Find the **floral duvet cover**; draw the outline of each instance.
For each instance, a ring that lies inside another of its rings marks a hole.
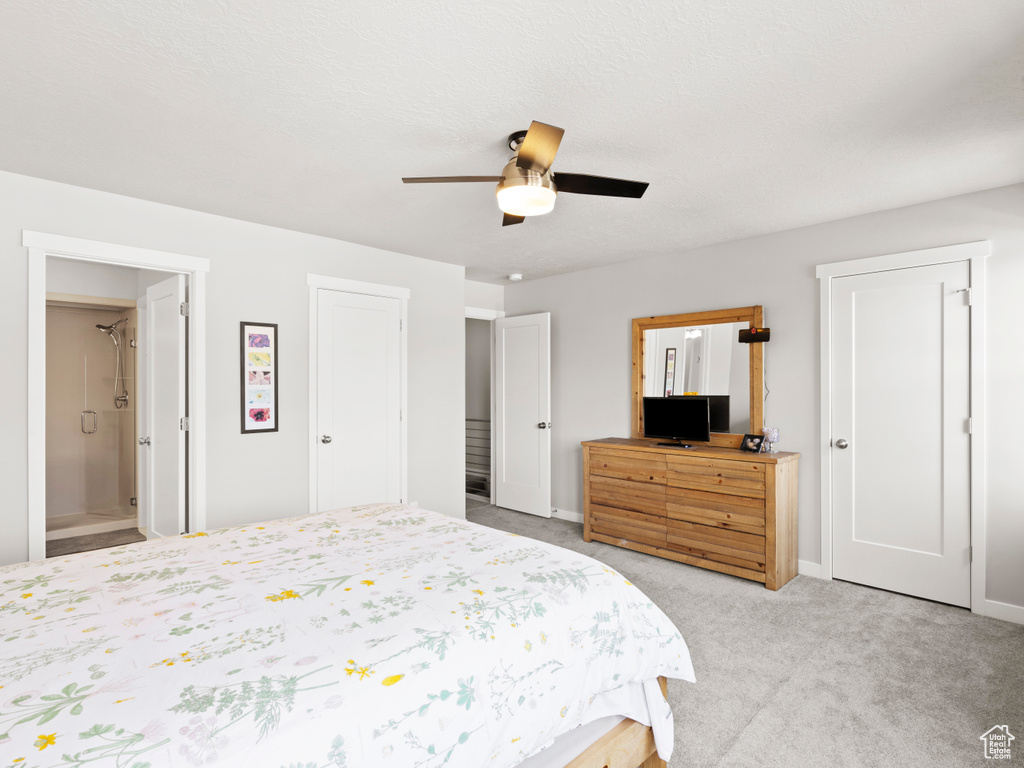
[[[159,540],[0,569],[0,765],[39,768],[78,766],[258,766],[314,768],[511,767],[586,719],[589,701],[621,686],[658,677],[694,679],[687,648],[669,619],[620,574],[592,559],[557,547],[405,505],[373,505]],[[662,757],[671,752],[671,713],[663,698],[647,696]]]

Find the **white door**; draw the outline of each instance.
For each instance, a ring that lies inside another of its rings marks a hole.
[[[833,574],[837,578],[969,608],[970,604],[970,438],[967,427],[970,414],[970,323],[968,262],[954,262],[832,279],[832,374]]]
[[[146,289],[145,362],[146,369],[144,396],[145,402],[139,405],[145,409],[145,438],[150,442],[141,446],[142,456],[140,460],[145,466],[142,474],[140,496],[145,506],[142,513],[148,517],[148,537],[153,538],[178,535],[185,531],[186,496],[185,491],[185,433],[181,428],[181,420],[186,414],[186,319],[181,312],[181,305],[185,300],[185,276],[176,275]]]
[[[550,312],[495,320],[495,333],[495,502],[497,506],[547,517],[551,517],[550,335]]]
[[[401,501],[401,475],[402,469],[400,337],[401,303],[399,299],[319,289],[317,293],[318,326],[317,333],[317,510],[322,511],[369,503]]]
[[[139,443],[136,453],[136,466],[137,476],[136,481],[138,526],[141,533],[148,535],[150,523],[149,516],[149,464],[150,450],[143,442],[148,434],[148,404],[150,400],[148,393],[148,358],[147,353],[148,299],[144,293],[137,300],[138,319],[137,324],[137,344],[135,365],[136,377],[136,432]]]

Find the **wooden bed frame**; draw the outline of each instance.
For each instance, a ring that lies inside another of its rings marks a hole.
[[[655,744],[652,728],[627,718],[615,726],[569,763],[564,768],[667,768],[667,763],[658,757]],[[659,681],[663,694],[667,697],[667,679],[660,676]]]

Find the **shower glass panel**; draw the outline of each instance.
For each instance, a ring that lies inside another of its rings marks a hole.
[[[107,309],[47,305],[46,380],[47,427],[46,434],[47,529],[49,538],[63,537],[76,529],[103,524],[115,527],[134,527],[136,518],[136,416],[134,403],[136,310],[119,308]]]

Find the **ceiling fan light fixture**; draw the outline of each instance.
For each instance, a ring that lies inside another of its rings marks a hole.
[[[527,217],[549,213],[554,207],[557,191],[549,172],[543,174],[530,169],[519,168],[514,158],[503,169],[502,180],[497,184],[496,193],[499,208],[506,214]]]
[[[553,209],[557,193],[553,189],[546,187],[540,187],[519,185],[501,188],[497,189],[497,199],[499,208],[505,213],[516,216],[534,216],[548,213]]]
[[[509,147],[514,153],[499,176],[464,176],[402,177],[404,184],[479,182],[497,182],[496,197],[499,209],[503,211],[501,226],[506,227],[523,223],[527,218],[548,213],[553,209],[558,192],[573,194],[622,198],[641,198],[648,187],[649,183],[585,174],[555,172],[551,169],[565,130],[561,128],[533,120],[528,130],[517,132],[509,136]]]

